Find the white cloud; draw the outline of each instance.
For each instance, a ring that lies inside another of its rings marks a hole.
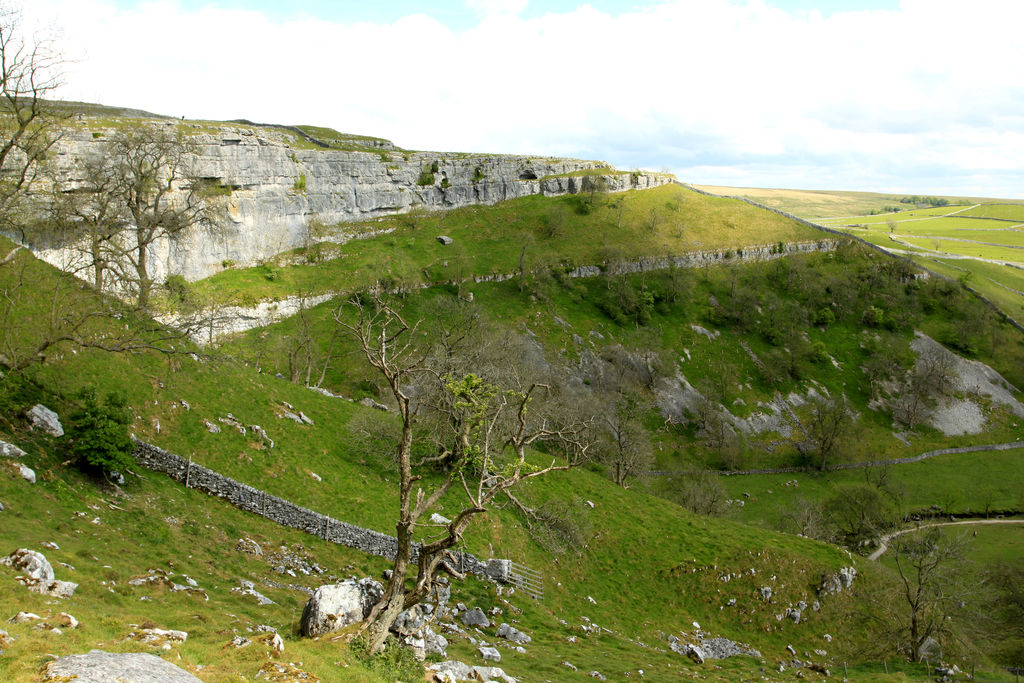
[[[1024,3],[976,0],[968,11],[952,0],[903,0],[898,11],[787,14],[758,0],[675,0],[613,16],[585,5],[571,12],[523,18],[524,0],[466,0],[481,17],[474,27],[457,33],[426,15],[412,15],[390,24],[353,24],[315,20],[275,21],[255,11],[212,9],[188,11],[171,2],[154,2],[121,12],[102,0],[34,0],[27,12],[45,19],[60,18],[67,54],[77,60],[69,69],[64,97],[144,108],[173,115],[329,125],[342,130],[385,136],[411,148],[601,156],[622,166],[669,167],[693,182],[734,182],[757,185],[883,189],[895,183],[917,191],[939,191],[928,183],[990,182],[992,194],[1021,194],[1021,139],[1024,133],[1024,47],[1013,33],[1024,21]]]

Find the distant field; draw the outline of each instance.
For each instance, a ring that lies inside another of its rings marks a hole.
[[[694,185],[699,189],[717,194],[746,197],[770,207],[780,209],[806,219],[818,219],[857,216],[880,213],[892,208],[914,208],[910,205],[900,202],[906,195],[902,193],[885,193],[840,191],[776,189],[760,188],[744,188],[704,185]],[[1005,199],[943,196],[951,205],[938,210],[944,213],[975,204],[986,204],[998,206],[1017,206],[1024,215],[1024,199]],[[1005,217],[993,213],[993,217]]]
[[[971,205],[967,207],[952,206],[912,210],[880,215],[867,215],[817,220],[822,225],[843,230],[884,248],[904,253],[920,263],[943,275],[960,280],[992,301],[1005,313],[1018,322],[1024,321],[1024,205],[998,203]]]

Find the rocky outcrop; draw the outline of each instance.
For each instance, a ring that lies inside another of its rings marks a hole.
[[[202,683],[199,679],[176,666],[154,655],[142,653],[109,653],[99,650],[94,650],[86,654],[61,657],[46,666],[45,680],[69,681],[73,680],[77,683],[108,683],[112,681],[138,682],[147,681],[159,681],[163,683]]]
[[[13,552],[8,556],[0,559],[0,564],[8,566],[17,571],[24,572],[24,576],[18,577],[19,582],[28,587],[30,591],[54,597],[68,598],[72,596],[79,584],[55,579],[55,575],[51,565],[44,555],[36,551],[22,548]]]
[[[275,130],[224,125],[212,132],[196,124],[194,138],[198,151],[194,172],[221,191],[225,217],[220,225],[196,228],[173,243],[165,241],[155,246],[154,260],[157,281],[175,272],[191,280],[206,277],[220,271],[227,260],[245,266],[301,245],[306,239],[312,219],[325,226],[420,208],[431,210],[485,204],[536,194],[556,195],[581,191],[589,181],[584,177],[565,174],[608,167],[601,162],[526,156],[391,151],[344,151],[332,149],[299,149],[289,144],[295,140]],[[80,179],[82,159],[103,149],[106,131],[90,129],[68,134],[55,148],[56,166],[72,181]],[[671,177],[660,174],[610,172],[604,179],[609,191],[643,189],[671,182]],[[42,255],[55,264],[66,263],[68,254],[49,250]],[[174,127],[179,122],[157,123]]]
[[[369,615],[371,609],[383,596],[384,590],[380,583],[368,578],[357,581],[347,580],[339,584],[322,586],[316,590],[304,608],[300,625],[301,633],[307,637],[314,637],[340,629],[363,620]]]

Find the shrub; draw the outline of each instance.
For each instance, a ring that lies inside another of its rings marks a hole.
[[[476,183],[482,180],[486,177],[481,167],[477,166],[474,170],[474,173],[472,178],[472,182]]]
[[[293,190],[298,193],[305,193],[307,184],[306,173],[302,173],[295,182],[293,186]]]
[[[81,407],[70,415],[68,434],[69,439],[68,452],[71,460],[82,469],[106,472],[124,472],[135,462],[132,454],[133,446],[129,433],[130,415],[124,395],[116,393],[108,394],[103,403],[98,402],[94,388],[88,387],[80,391],[75,397],[81,402]]]
[[[422,186],[427,186],[435,184],[435,177],[433,172],[426,168],[424,168],[421,172],[417,180],[417,185]]]

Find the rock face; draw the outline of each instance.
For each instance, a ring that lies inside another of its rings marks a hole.
[[[538,157],[436,153],[429,152],[310,150],[290,147],[290,140],[277,131],[226,124],[213,133],[195,131],[198,151],[194,171],[208,183],[223,188],[226,218],[218,229],[202,227],[172,243],[157,244],[153,254],[158,282],[173,272],[192,280],[218,273],[226,260],[245,266],[304,243],[311,218],[324,226],[418,208],[441,209],[496,202],[534,194],[555,195],[582,191],[593,180],[578,176],[549,177],[606,166],[600,162]],[[69,134],[55,148],[55,162],[70,181],[81,180],[82,159],[103,149],[105,136],[94,138],[92,129]],[[611,173],[605,178],[609,191],[651,187],[671,181],[666,175],[640,173]],[[61,255],[50,251],[45,257],[56,264]],[[331,238],[338,242],[352,236],[342,234]]]
[[[305,607],[301,619],[300,628],[303,635],[307,637],[313,637],[338,630],[366,618],[374,605],[384,594],[383,585],[371,579],[365,578],[360,580],[347,580],[339,584],[322,586],[315,591]]]
[[[122,683],[201,683],[200,679],[156,656],[142,653],[109,653],[99,650],[93,650],[87,654],[66,656],[52,662],[46,667],[45,680],[73,680],[77,683],[108,683],[112,681],[118,681]]]

